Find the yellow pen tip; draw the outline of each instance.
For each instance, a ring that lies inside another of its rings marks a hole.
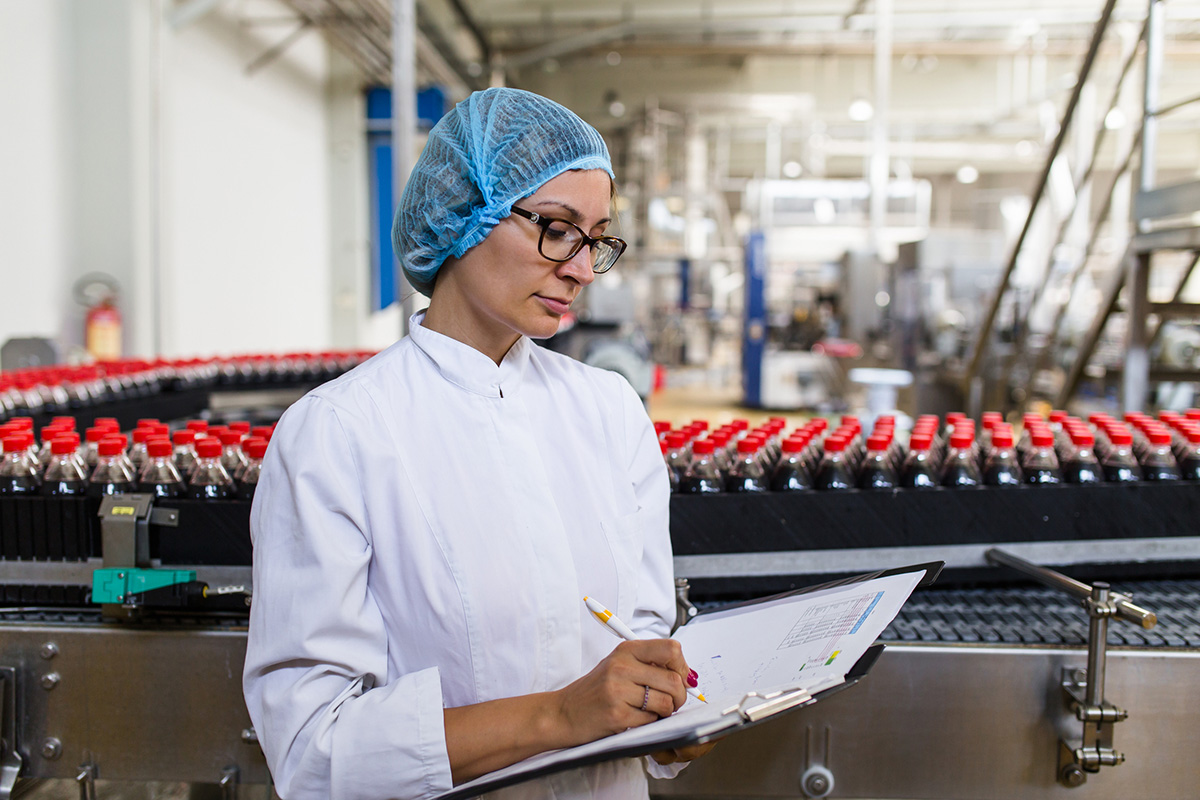
[[[704,696],[702,695],[704,694],[698,694],[697,696],[699,700],[706,703],[708,702]]]
[[[587,596],[586,596],[583,598],[585,602],[590,598]]]

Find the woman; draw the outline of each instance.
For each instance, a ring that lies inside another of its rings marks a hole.
[[[619,257],[625,243],[603,234],[610,220],[613,172],[599,133],[565,108],[526,91],[491,89],[471,96],[435,126],[402,197],[392,237],[409,282],[431,299],[426,313],[413,316],[410,335],[344,377],[316,389],[289,409],[276,429],[252,512],[255,590],[245,673],[246,701],[282,798],[414,798],[428,796],[540,752],[579,744],[669,715],[684,702],[687,683],[695,679],[668,633],[674,614],[671,550],[667,530],[668,483],[655,434],[638,397],[619,375],[594,369],[536,346],[530,339],[549,337],[580,292]],[[499,793],[515,797],[646,797],[646,771],[671,776],[694,751],[615,761],[542,779]],[[647,640],[621,643],[587,616],[583,595],[598,597]]]

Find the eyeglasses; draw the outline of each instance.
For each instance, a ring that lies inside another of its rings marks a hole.
[[[538,245],[539,253],[548,260],[561,263],[569,261],[585,246],[590,247],[593,272],[599,274],[606,272],[613,266],[628,246],[624,240],[612,236],[590,237],[578,226],[566,220],[546,217],[514,206],[511,211],[529,220],[542,229]]]

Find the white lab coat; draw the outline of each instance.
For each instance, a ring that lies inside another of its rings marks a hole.
[[[452,787],[441,709],[563,687],[594,667],[619,641],[585,613],[583,595],[594,595],[643,635],[666,636],[674,613],[672,557],[668,533],[668,482],[655,433],[637,396],[621,376],[586,366],[520,338],[499,366],[475,349],[422,327],[416,315],[408,336],[351,372],[309,393],[284,414],[274,434],[253,506],[254,590],[244,681],[246,701],[280,794],[285,799],[422,798]],[[627,759],[552,776],[498,793],[507,798],[646,797],[644,761]]]

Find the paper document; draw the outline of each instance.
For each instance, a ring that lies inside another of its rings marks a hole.
[[[675,715],[574,748],[544,753],[459,786],[441,797],[450,798],[466,797],[541,775],[610,758],[642,754],[712,738],[748,724],[739,710],[770,701],[761,698],[784,691],[791,702],[779,710],[814,702],[812,696],[844,683],[848,673],[888,626],[927,572],[915,567],[909,571],[850,582],[830,588],[798,592],[698,616],[675,633],[689,666],[699,674],[699,688],[710,700],[705,704],[690,696]]]

